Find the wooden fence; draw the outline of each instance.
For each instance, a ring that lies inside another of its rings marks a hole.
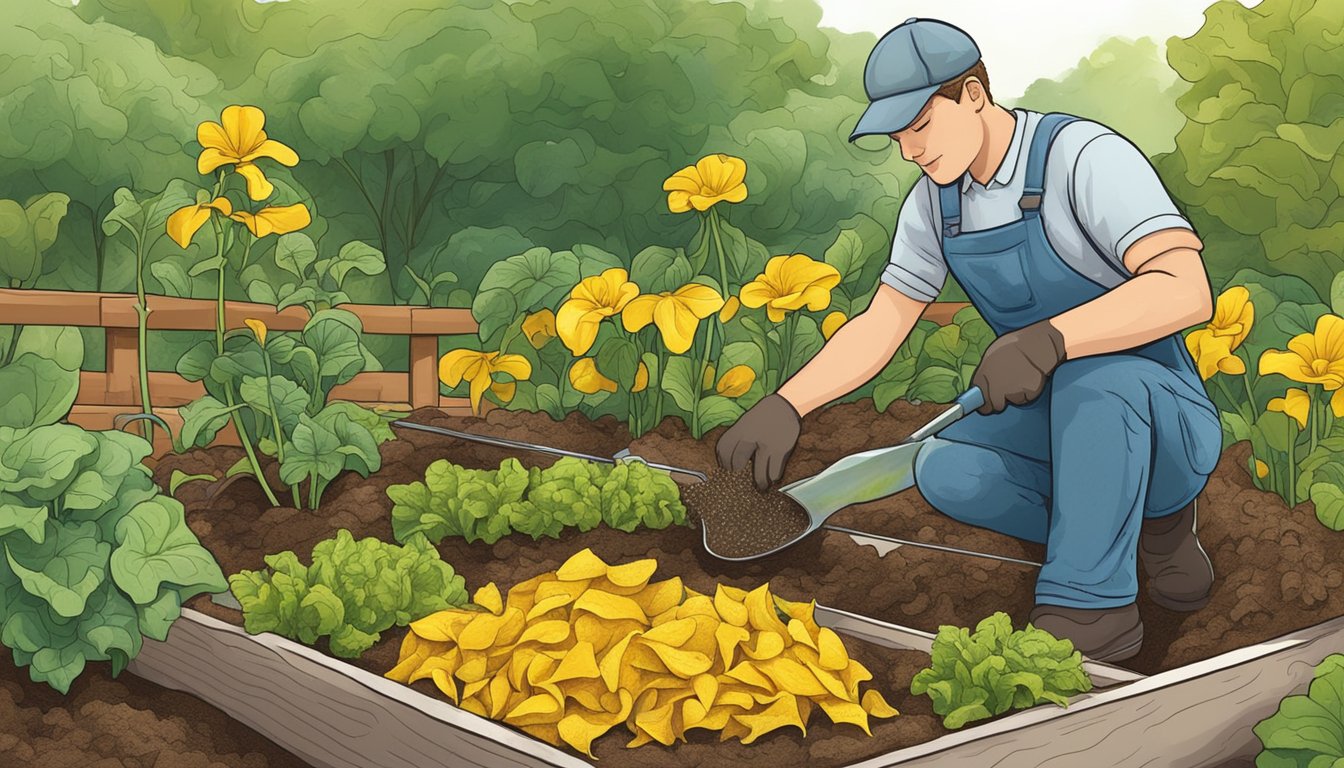
[[[105,372],[82,371],[79,392],[69,420],[90,429],[111,429],[116,415],[137,412],[140,407],[136,297],[128,294],[0,289],[0,325],[42,325],[104,328],[105,339]],[[408,372],[366,372],[333,389],[333,396],[367,405],[403,409],[438,406],[458,415],[471,413],[467,398],[441,397],[437,369],[439,336],[476,333],[478,328],[468,309],[346,304],[340,306],[359,317],[367,334],[408,336],[409,342]],[[215,329],[217,306],[212,300],[149,296],[148,329],[166,331],[210,331]],[[176,410],[206,393],[201,382],[189,382],[174,372],[149,372],[149,386],[155,413],[176,430],[181,423]],[[244,318],[261,319],[271,331],[301,331],[311,315],[303,307],[290,307],[278,312],[270,305],[229,301],[225,305],[226,328],[244,328]],[[156,455],[171,448],[160,429],[156,433]],[[238,444],[231,427],[219,435],[222,444]]]
[[[103,328],[105,337],[105,372],[82,371],[79,392],[69,420],[90,429],[112,429],[116,415],[139,412],[140,402],[138,359],[136,297],[131,294],[0,289],[0,325],[42,325]],[[457,415],[471,414],[467,398],[441,396],[437,368],[439,336],[476,333],[479,328],[468,309],[348,304],[340,305],[361,319],[366,334],[407,336],[409,340],[408,372],[366,372],[333,389],[332,396],[366,405],[402,409],[438,406]],[[213,300],[149,296],[148,329],[163,331],[214,331],[217,308]],[[155,411],[175,431],[182,425],[176,409],[205,394],[201,382],[189,382],[175,372],[149,372],[150,395]],[[227,329],[244,328],[243,319],[254,318],[263,321],[271,331],[299,331],[311,317],[303,307],[290,307],[278,313],[271,305],[229,301],[225,302],[225,321]],[[940,302],[929,305],[923,318],[946,325],[966,303]],[[172,449],[166,436],[156,430],[155,455]],[[239,444],[231,426],[219,434],[220,444]]]

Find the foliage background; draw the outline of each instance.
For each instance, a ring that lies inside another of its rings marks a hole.
[[[732,210],[733,223],[774,252],[822,253],[843,221],[864,213],[888,231],[917,171],[888,146],[870,150],[847,143],[848,131],[863,107],[862,68],[876,37],[820,28],[821,10],[814,0],[758,0],[713,3],[694,0],[470,0],[447,5],[427,0],[298,0],[261,4],[248,0],[84,0],[74,8],[59,0],[12,0],[6,7],[23,23],[0,26],[0,183],[13,200],[58,190],[73,200],[40,287],[126,291],[134,284],[125,245],[103,237],[98,226],[120,185],[151,195],[176,177],[196,181],[194,126],[231,103],[254,103],[267,111],[268,132],[297,149],[303,163],[269,172],[285,194],[316,211],[310,233],[324,253],[359,239],[385,251],[387,276],[353,278],[349,290],[355,302],[424,302],[407,270],[426,277],[452,271],[459,281],[431,297],[434,304],[464,306],[489,264],[537,244],[555,250],[592,243],[627,259],[648,245],[685,246],[695,234],[694,218],[670,215],[660,185],[666,175],[710,152],[729,152],[747,160],[750,200]],[[1020,98],[996,93],[1003,103],[1073,112],[1111,124],[1153,155],[1167,184],[1210,244],[1207,258],[1216,288],[1240,267],[1303,275],[1323,295],[1340,261],[1344,124],[1344,0],[1268,0],[1249,10],[1233,0],[1219,0],[1208,9],[1206,25],[1188,40],[1107,41],[1072,71],[1033,84]],[[404,343],[374,338],[370,345],[389,369],[404,365]],[[156,338],[154,368],[167,367],[191,339]],[[163,239],[149,259],[199,260]],[[100,341],[90,334],[89,364],[98,366]],[[192,292],[206,296],[208,279],[201,278]],[[944,296],[960,298],[951,281]]]

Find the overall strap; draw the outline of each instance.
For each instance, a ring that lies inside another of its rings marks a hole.
[[[1061,113],[1049,113],[1042,116],[1033,134],[1028,156],[1023,193],[1019,205],[1025,216],[1038,215],[1044,189],[1045,170],[1050,146],[1058,133],[1065,125],[1078,119],[1074,116]]]
[[[939,200],[942,223],[942,235],[944,239],[959,236],[961,228],[961,178],[950,184],[939,186]]]

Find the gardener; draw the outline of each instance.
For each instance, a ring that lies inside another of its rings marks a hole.
[[[964,31],[940,21],[912,18],[880,39],[866,65],[865,86],[871,102],[850,138],[888,134],[924,173],[901,206],[889,264],[869,308],[842,327],[801,371],[739,419],[716,446],[720,463],[734,471],[751,464],[761,488],[779,480],[799,434],[801,416],[870,380],[891,358],[951,273],[996,335],[971,378],[985,396],[985,405],[926,443],[916,457],[915,484],[929,504],[956,520],[1047,545],[1030,620],[1098,661],[1129,658],[1141,648],[1142,624],[1137,607],[1136,547],[1155,602],[1173,610],[1195,610],[1206,603],[1213,584],[1212,566],[1196,538],[1196,499],[1220,456],[1219,420],[1178,332],[1211,319],[1213,304],[1196,234],[1174,205],[1147,159],[1128,140],[1099,124],[1064,115],[1005,109],[993,103],[978,46]]]

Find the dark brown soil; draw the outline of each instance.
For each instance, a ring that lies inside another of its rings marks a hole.
[[[760,491],[753,482],[751,466],[734,473],[721,470],[709,471],[707,481],[683,488],[681,495],[691,520],[702,528],[707,549],[714,554],[730,558],[749,557],[772,551],[797,539],[810,526],[810,517],[804,509],[789,497],[777,491]]]
[[[125,672],[114,681],[106,664],[91,664],[64,696],[45,685],[31,682],[26,668],[19,669],[7,658],[0,660],[0,764],[8,768],[117,768],[294,768],[308,765],[268,740],[190,694],[171,691]]]

